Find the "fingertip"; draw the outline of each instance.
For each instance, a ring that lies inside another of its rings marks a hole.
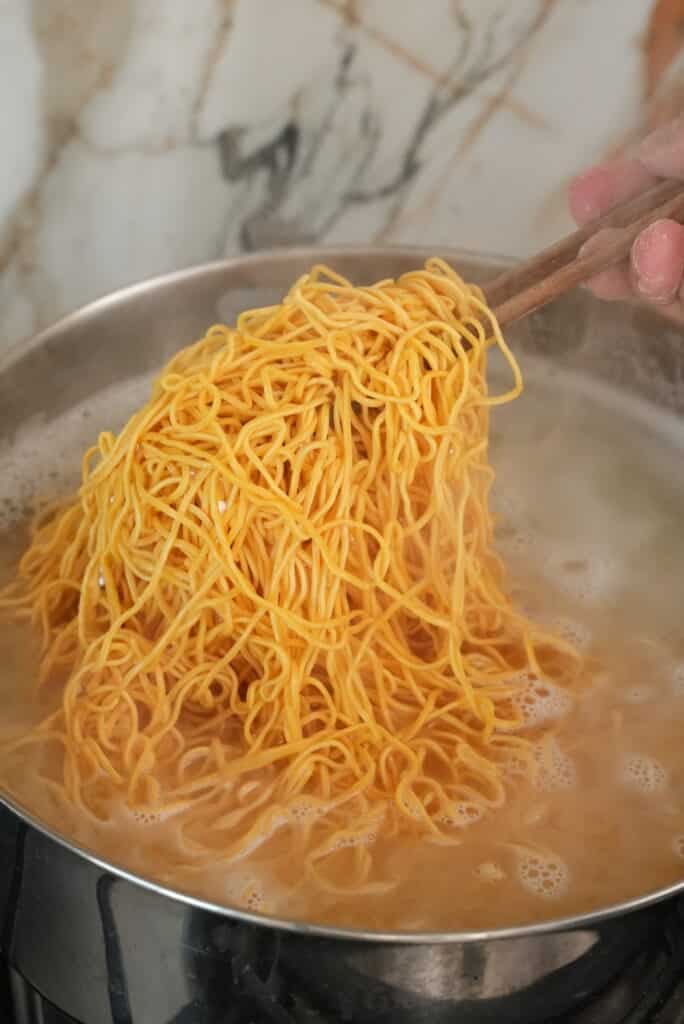
[[[621,157],[595,166],[575,177],[571,182],[568,189],[568,203],[571,215],[577,224],[581,226],[600,216],[618,204],[631,198],[650,185],[655,180],[652,174],[637,160]]]
[[[601,198],[605,190],[603,181],[605,173],[601,167],[594,167],[576,177],[572,180],[568,189],[568,204],[570,213],[575,223],[581,226],[596,218],[601,213]]]
[[[663,219],[655,222],[642,231],[632,246],[631,263],[636,289],[640,295],[650,301],[663,303],[672,301],[681,286],[684,269],[684,227],[674,221]]]

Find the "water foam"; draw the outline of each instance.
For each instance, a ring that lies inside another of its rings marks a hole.
[[[448,814],[440,816],[439,822],[448,827],[454,827],[461,828],[470,826],[483,818],[483,808],[476,804],[466,801],[459,801],[453,805]]]
[[[511,753],[501,765],[501,770],[504,777],[508,779],[515,779],[526,775],[528,770],[529,764],[528,760],[516,753]]]
[[[538,545],[539,539],[536,533],[529,525],[529,499],[520,487],[520,483],[516,473],[506,471],[506,467],[499,467],[491,497],[491,505],[496,521],[496,543],[503,555],[513,558],[527,556],[530,551]]]
[[[144,825],[154,825],[159,824],[164,821],[167,816],[163,812],[157,811],[136,810],[132,812],[132,816],[136,823]]]
[[[139,808],[133,809],[123,806],[119,809],[112,819],[114,823],[121,824],[125,822],[130,823],[132,821],[139,825],[148,826],[155,826],[163,824],[179,814],[183,809],[181,805],[175,807],[149,808]]]
[[[474,870],[475,876],[482,881],[489,883],[494,883],[506,879],[506,873],[500,865],[496,862],[491,861],[487,861],[478,865]]]
[[[577,773],[574,760],[563,750],[553,736],[543,743],[537,744],[534,749],[535,760],[538,767],[534,779],[534,786],[539,790],[549,792],[572,789],[577,785]]]
[[[347,834],[339,836],[330,844],[329,851],[330,854],[343,849],[348,849],[360,846],[369,846],[375,844],[377,836],[375,832],[369,831],[356,834]]]
[[[151,375],[142,375],[107,387],[47,423],[44,417],[36,417],[21,425],[14,436],[0,442],[0,532],[10,529],[25,512],[24,506],[34,507],[39,499],[50,501],[64,496],[78,486],[82,455],[93,443],[101,430],[117,429],[148,399],[152,379]]]
[[[300,797],[288,806],[288,816],[293,824],[304,824],[315,821],[318,818],[322,817],[330,808],[325,804],[305,797]]]
[[[253,912],[262,912],[266,909],[267,903],[264,886],[261,880],[251,875],[237,874],[231,876],[224,882],[224,897],[228,903],[235,904]]]
[[[615,593],[618,587],[620,575],[620,564],[610,555],[603,550],[597,550],[590,546],[580,546],[576,547],[559,545],[546,557],[544,572],[566,596],[577,602],[595,604],[610,599]]]
[[[559,615],[552,618],[548,621],[548,629],[569,643],[580,652],[585,652],[591,647],[593,640],[593,632],[589,626],[581,622],[566,616]]]
[[[672,849],[676,856],[684,860],[684,834],[680,834],[673,837],[672,844]]]
[[[560,857],[552,854],[536,853],[531,853],[519,855],[518,862],[518,878],[524,888],[541,898],[550,899],[557,898],[565,892],[569,883],[569,872],[567,866]]]
[[[661,792],[666,788],[668,779],[666,770],[660,762],[648,755],[634,753],[624,755],[620,767],[620,779],[628,788],[645,795],[651,795]]]
[[[567,692],[548,680],[534,676],[529,670],[524,670],[513,676],[513,681],[522,682],[526,684],[513,698],[513,703],[523,717],[524,725],[530,727],[535,726],[564,717],[571,709],[573,705],[573,699]]]

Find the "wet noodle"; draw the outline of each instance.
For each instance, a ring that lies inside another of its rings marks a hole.
[[[351,849],[343,886],[361,892],[392,884],[373,873],[373,839],[378,831],[454,845],[462,840],[464,827],[505,805],[517,773],[530,779],[539,768],[534,743],[553,730],[556,712],[530,718],[530,707],[563,707],[580,663],[570,643],[530,621],[510,600],[501,563],[494,551],[489,496],[493,475],[488,456],[489,409],[521,394],[521,373],[480,293],[436,259],[424,269],[362,288],[319,266],[296,284],[280,305],[243,313],[235,328],[219,325],[173,359],[160,376],[149,400],[117,436],[105,432],[84,458],[81,487],[72,502],[39,518],[15,581],[1,594],[0,611],[7,620],[29,620],[42,634],[39,686],[51,709],[37,726],[14,732],[4,747],[15,756],[37,756],[54,799],[97,821],[107,821],[121,803],[148,820],[175,817],[179,858],[196,871],[243,856],[274,833],[290,830],[309,878],[334,889],[325,865],[332,852]],[[511,390],[497,396],[487,393],[487,356],[497,348],[513,373]]]

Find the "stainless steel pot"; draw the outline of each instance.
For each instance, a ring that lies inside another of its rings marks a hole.
[[[377,934],[318,928],[209,905],[182,894],[170,892],[101,861],[40,826],[25,809],[6,799],[0,807],[0,949],[11,964],[15,999],[26,1020],[45,1020],[39,995],[82,1024],[193,1024],[206,1021],[305,1022],[340,1021],[363,1022],[538,1022],[574,1010],[611,980],[662,925],[666,899],[676,899],[679,886],[582,918],[481,934]],[[360,282],[397,274],[416,265],[429,254],[416,249],[343,249],[284,251],[209,265],[148,282],[92,304],[0,359],[0,440],[10,441],[31,423],[40,427],[44,442],[60,453],[61,438],[51,427],[56,417],[92,396],[88,434],[110,425],[97,399],[106,389],[157,368],[174,350],[200,334],[211,320],[232,319],[243,308],[273,301],[296,276],[321,259]],[[591,371],[615,385],[684,414],[684,349],[681,333],[648,314],[602,306],[579,293],[526,322],[513,336],[518,352],[533,351]],[[496,261],[449,251],[444,254],[470,278],[483,280],[501,267]],[[8,469],[7,456],[0,453],[0,479]]]

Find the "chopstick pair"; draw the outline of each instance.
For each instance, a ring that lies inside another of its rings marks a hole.
[[[502,326],[511,323],[546,305],[567,291],[601,271],[627,258],[633,243],[642,230],[657,220],[666,218],[684,222],[684,181],[666,179],[645,192],[615,207],[604,215],[510,270],[485,283],[483,288],[488,304]],[[579,249],[600,231],[607,228],[614,229],[616,233],[593,252],[579,257]]]

